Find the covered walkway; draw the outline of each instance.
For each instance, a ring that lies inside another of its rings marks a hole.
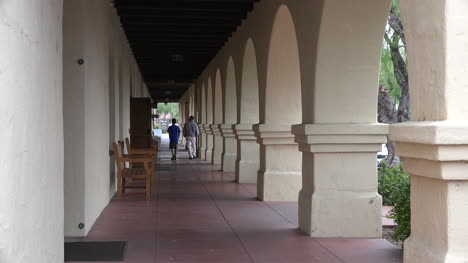
[[[88,235],[84,240],[89,241],[115,240],[128,241],[129,245],[126,262],[131,263],[176,262],[269,262],[377,262],[381,263],[402,262],[402,251],[383,239],[330,239],[310,238],[297,229],[297,209],[294,204],[289,203],[257,201],[252,185],[234,183],[234,173],[220,172],[220,166],[210,164],[206,161],[189,160],[186,151],[180,152],[177,162],[170,161],[170,154],[167,149],[167,141],[163,141],[157,167],[157,176],[154,184],[152,200],[146,204],[140,197],[129,197],[121,201],[113,200],[104,211]]]

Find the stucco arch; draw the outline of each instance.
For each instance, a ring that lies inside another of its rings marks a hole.
[[[202,84],[201,95],[201,118],[200,122],[203,123],[207,123],[207,117],[206,110],[207,112],[206,94],[206,87],[204,83]]]
[[[211,77],[209,77],[207,83],[206,105],[206,124],[213,124],[213,93]]]
[[[226,80],[226,84],[224,100],[225,101],[224,108],[224,124],[235,124],[237,121],[237,92],[236,77],[234,63],[231,56],[228,61],[227,67]]]
[[[271,123],[292,124],[300,123],[302,121],[301,88],[299,53],[296,35],[296,30],[289,10],[286,5],[281,5],[278,10],[273,23],[268,55],[265,97],[265,109],[263,122],[267,124]]]
[[[221,74],[220,69],[217,69],[215,77],[214,101],[214,119],[213,119],[215,124],[222,124],[223,122],[223,91],[221,79]]]
[[[259,122],[259,88],[258,83],[257,62],[255,48],[253,41],[249,38],[246,43],[243,59],[243,68],[241,85],[240,94],[240,111],[239,122],[247,124],[255,124]]]

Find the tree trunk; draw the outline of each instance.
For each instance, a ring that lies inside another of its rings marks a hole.
[[[378,97],[378,123],[384,123],[391,124],[396,122],[397,118],[397,114],[394,103],[390,95],[389,96],[389,91],[382,86],[379,86]],[[389,142],[386,144],[388,153],[387,157],[385,160],[389,166],[397,165],[399,164],[394,164],[395,161],[394,146],[393,142]]]

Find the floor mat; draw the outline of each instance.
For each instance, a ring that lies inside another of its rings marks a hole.
[[[126,256],[127,248],[127,242],[115,241],[110,242],[79,242],[65,243],[65,261],[103,261],[101,262],[110,261],[124,261]]]

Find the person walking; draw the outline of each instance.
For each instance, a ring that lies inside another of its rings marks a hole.
[[[177,148],[179,141],[179,137],[181,132],[180,128],[176,125],[177,120],[174,118],[172,120],[172,124],[167,130],[170,140],[169,148],[171,149],[172,156],[171,160],[175,161],[176,159],[177,152]]]
[[[188,121],[185,125],[184,127],[183,134],[186,139],[187,147],[188,149],[189,159],[193,159],[196,158],[196,138],[199,134],[199,131],[198,126],[194,121],[194,117],[190,116]]]

